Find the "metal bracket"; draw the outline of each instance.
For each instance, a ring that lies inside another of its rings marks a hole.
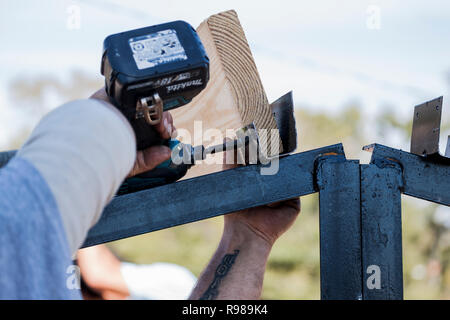
[[[441,120],[443,100],[442,96],[435,99],[416,106],[415,105],[414,112],[411,140],[411,145],[410,152],[420,156],[436,158],[443,157],[439,152],[439,143]],[[449,136],[445,153],[445,157],[450,157],[450,136]]]
[[[277,124],[282,144],[283,149],[281,155],[289,154],[293,152],[297,147],[297,135],[294,114],[294,108],[292,90],[286,94],[276,100],[277,101],[272,102],[270,106]]]

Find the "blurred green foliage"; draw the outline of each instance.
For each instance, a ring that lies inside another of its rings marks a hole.
[[[450,231],[435,221],[437,205],[405,197],[403,201],[403,242],[405,299],[450,299]],[[292,228],[278,240],[274,247],[267,264],[262,297],[266,299],[320,299],[319,272],[320,268],[319,249],[319,212],[317,195],[302,197],[302,213]],[[410,119],[400,119],[389,109],[381,112],[376,119],[366,120],[358,103],[353,103],[340,109],[338,113],[314,112],[297,105],[296,114],[299,143],[299,151],[306,150],[340,142],[344,144],[348,158],[369,159],[370,154],[360,151],[363,145],[378,141],[389,144],[389,135],[395,132],[402,135],[405,141],[409,141],[411,124]],[[198,276],[211,257],[220,239],[223,225],[223,217],[211,219],[114,242],[108,246],[122,259],[137,263],[170,262],[185,266]],[[38,110],[35,115],[39,117],[47,111],[44,92],[52,89],[63,101],[86,97],[100,86],[99,82],[81,73],[75,73],[70,81],[64,85],[57,79],[46,77],[14,82],[11,86],[12,98],[29,99]],[[11,142],[11,147],[18,147],[29,132],[24,132]],[[443,128],[449,128],[449,123],[443,123]]]

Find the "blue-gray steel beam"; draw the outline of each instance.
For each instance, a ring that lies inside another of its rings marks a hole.
[[[317,184],[319,188],[320,216],[320,265],[321,299],[339,299],[358,300],[362,299],[361,231],[360,208],[360,170],[358,161],[347,161],[341,156],[330,156],[319,159],[317,167]]]
[[[0,168],[6,165],[11,158],[16,154],[16,150],[12,150],[14,151],[10,151],[0,152]]]
[[[450,159],[440,156],[432,158],[427,158],[378,144],[375,144],[369,147],[373,149],[372,158],[372,162],[379,158],[392,159],[398,162],[401,166],[403,170],[404,188],[403,193],[415,197],[445,205],[450,206]]]
[[[342,144],[338,144],[284,157],[279,160],[279,169],[276,175],[260,175],[260,166],[254,165],[246,166],[198,177],[155,188],[117,197],[106,207],[99,222],[90,231],[84,246],[89,246],[133,236],[174,226],[209,218],[248,208],[271,203],[317,192],[314,181],[315,173],[315,159],[324,154],[344,154]]]
[[[363,299],[374,300],[386,300],[403,299],[402,245],[401,204],[402,172],[399,164],[389,160],[379,159],[375,164],[361,165],[361,199],[362,235],[363,293]]]
[[[445,152],[445,157],[450,158],[450,134],[447,139],[446,151]]]

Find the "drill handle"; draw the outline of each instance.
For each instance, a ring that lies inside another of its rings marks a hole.
[[[158,145],[167,144],[167,140],[161,138],[159,133],[156,130],[154,126],[147,123],[144,118],[139,118],[134,121],[130,122],[134,131],[136,136],[137,150],[142,150],[147,148],[151,146]]]

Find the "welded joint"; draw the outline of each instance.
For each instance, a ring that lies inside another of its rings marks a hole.
[[[370,144],[372,145],[367,145],[363,147],[364,152],[365,151],[372,152],[371,164],[375,165],[379,168],[381,169],[388,168],[392,168],[397,171],[398,171],[398,175],[397,175],[399,178],[398,185],[401,191],[403,192],[405,184],[404,171],[404,167],[401,161],[392,157],[378,157],[373,154],[374,150],[376,146],[376,144]]]
[[[345,154],[329,153],[325,154],[322,154],[318,156],[315,160],[314,165],[314,186],[317,191],[321,190],[324,188],[325,182],[322,175],[322,168],[325,163],[341,163],[347,161]]]
[[[404,169],[402,164],[399,160],[392,158],[372,158],[371,163],[381,169],[392,169],[398,173],[395,175],[397,178],[397,184],[399,188],[400,191],[403,191],[405,186]]]

